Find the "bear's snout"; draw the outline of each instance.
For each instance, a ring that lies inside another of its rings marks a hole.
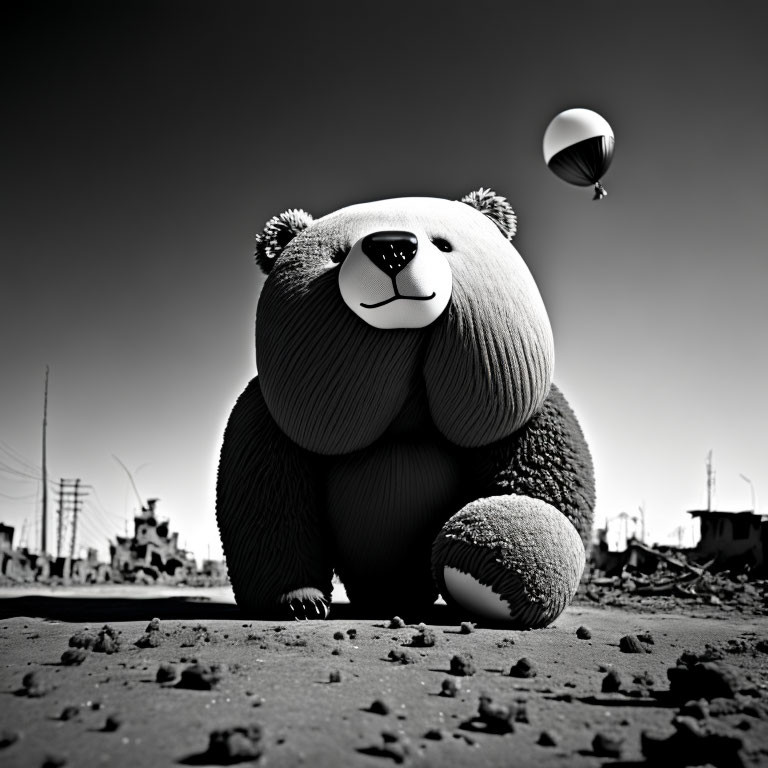
[[[359,317],[368,324],[379,329],[422,328],[434,322],[448,305],[452,290],[452,270],[444,254],[422,231],[386,229],[362,234],[349,251],[339,270],[338,284],[343,301]]]
[[[380,269],[393,278],[398,273],[416,256],[418,245],[418,240],[415,234],[407,231],[382,231],[367,235],[363,238],[361,246],[364,254]]]

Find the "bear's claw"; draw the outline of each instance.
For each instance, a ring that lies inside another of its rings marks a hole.
[[[281,612],[287,617],[298,621],[326,619],[330,612],[330,599],[319,590],[314,588],[296,589],[282,596],[279,602]]]
[[[330,607],[324,598],[301,599],[295,598],[288,603],[288,607],[294,620],[300,621],[313,619],[317,620],[326,619],[330,611]]]

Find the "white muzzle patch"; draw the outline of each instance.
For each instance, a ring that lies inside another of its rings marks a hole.
[[[418,237],[409,231],[384,231],[368,234],[356,242],[344,260],[339,271],[339,287],[343,300],[354,313],[371,326],[382,329],[413,328],[426,327],[438,318],[450,300],[452,288],[452,273],[446,257],[425,235]]]

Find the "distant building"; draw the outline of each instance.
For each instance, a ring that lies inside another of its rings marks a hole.
[[[132,581],[164,581],[174,583],[186,580],[186,577],[195,575],[197,571],[196,563],[187,551],[178,547],[178,532],[169,532],[169,524],[167,520],[160,522],[156,515],[156,506],[158,499],[149,499],[139,515],[134,518],[134,537],[116,537],[116,544],[110,544],[111,567],[116,578]]]
[[[693,518],[699,518],[701,526],[701,538],[692,553],[700,560],[709,560],[714,558],[714,567],[718,569],[737,568],[747,568],[752,571],[762,571],[767,567],[766,557],[768,553],[768,521],[752,511],[733,512],[709,510],[692,510],[688,512]]]
[[[13,526],[10,526],[0,523],[0,552],[12,551],[13,539],[15,530]]]

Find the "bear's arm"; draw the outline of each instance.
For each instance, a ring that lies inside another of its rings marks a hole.
[[[474,471],[474,493],[478,498],[507,494],[518,494],[543,500],[561,511],[575,526],[586,546],[590,538],[595,500],[594,474],[591,456],[580,426],[569,404],[558,388],[552,385],[541,411],[523,427],[511,436],[488,446],[470,451],[471,465]]]
[[[298,618],[325,618],[330,601],[332,569],[329,560],[311,454],[291,442],[280,430],[268,412],[256,377],[249,384],[239,398],[231,414],[225,431],[219,466],[217,488],[217,518],[228,569],[238,605],[247,612],[263,616],[295,613]]]

